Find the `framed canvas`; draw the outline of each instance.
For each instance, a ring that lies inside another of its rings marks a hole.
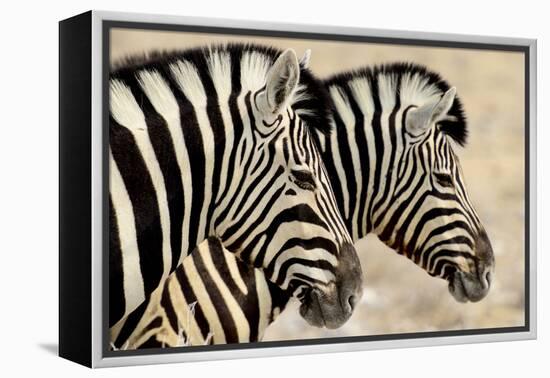
[[[91,11],[60,22],[60,192],[59,355],[89,367],[98,367],[525,339],[536,338],[536,40],[304,25]]]

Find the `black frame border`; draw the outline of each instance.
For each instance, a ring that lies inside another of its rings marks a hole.
[[[59,356],[89,367],[92,365],[92,306],[91,301],[92,287],[92,271],[91,267],[92,249],[92,237],[91,233],[92,221],[92,180],[91,173],[92,101],[91,97],[92,75],[91,59],[92,55],[92,12],[90,11],[59,22],[59,263]]]

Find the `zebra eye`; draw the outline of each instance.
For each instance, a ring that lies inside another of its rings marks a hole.
[[[453,181],[451,175],[443,173],[435,173],[434,175],[437,181],[441,186],[446,187],[452,187],[453,185]]]
[[[312,173],[306,170],[291,170],[291,175],[293,178],[296,185],[302,189],[312,191],[316,190],[316,183]]]

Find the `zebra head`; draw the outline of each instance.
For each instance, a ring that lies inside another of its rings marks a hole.
[[[327,128],[329,107],[323,102],[327,97],[322,86],[307,69],[301,68],[293,49],[272,55],[253,50],[244,52],[241,61],[241,104],[242,134],[235,143],[236,158],[234,182],[227,184],[230,189],[218,211],[215,231],[229,251],[237,251],[241,259],[263,268],[271,281],[301,301],[300,313],[311,325],[337,328],[349,318],[362,292],[362,275],[359,261],[338,209],[328,177],[312,134],[312,128]]]
[[[451,140],[464,146],[466,134],[466,127],[461,104],[456,95],[456,88],[450,88],[442,81],[434,83],[419,73],[401,76],[400,98],[394,105],[394,119],[399,141],[396,145],[395,157],[388,165],[387,180],[392,180],[394,187],[391,203],[378,227],[378,234],[391,246],[408,257],[432,275],[446,279],[449,283],[449,291],[458,302],[478,301],[485,297],[489,290],[494,269],[494,257],[490,241],[478,216],[468,197],[464,178],[457,156],[453,150]]]
[[[478,301],[488,293],[494,267],[494,257],[488,237],[469,199],[458,159],[452,148],[453,141],[464,146],[466,134],[466,124],[461,104],[452,88],[436,74],[419,65],[398,63],[365,68],[336,75],[324,81],[334,103],[334,129],[329,137],[318,134],[323,155],[340,209],[352,237],[357,240],[372,232],[390,247],[414,261],[430,274],[448,280],[451,294],[459,301]]]

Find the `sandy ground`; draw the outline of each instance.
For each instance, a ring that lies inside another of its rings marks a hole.
[[[524,96],[523,57],[520,53],[459,49],[415,47],[270,38],[231,37],[223,35],[125,30],[116,30],[111,33],[111,60],[115,61],[125,55],[157,50],[181,48],[231,41],[252,42],[273,45],[280,48],[294,48],[300,57],[307,48],[312,50],[311,68],[318,76],[325,77],[338,72],[367,65],[397,61],[410,61],[423,64],[440,74],[456,87],[463,102],[469,122],[469,144],[458,151],[472,202],[477,209],[493,245],[496,261],[496,273],[491,292],[483,301],[473,304],[461,304],[454,301],[448,292],[446,282],[429,276],[414,264],[395,253],[372,236],[358,242],[357,246],[365,275],[365,295],[351,319],[340,329],[332,331],[310,327],[298,314],[296,303],[292,304],[267,331],[265,340],[283,340],[339,336],[368,335],[424,331],[519,326],[524,323],[524,134]]]

